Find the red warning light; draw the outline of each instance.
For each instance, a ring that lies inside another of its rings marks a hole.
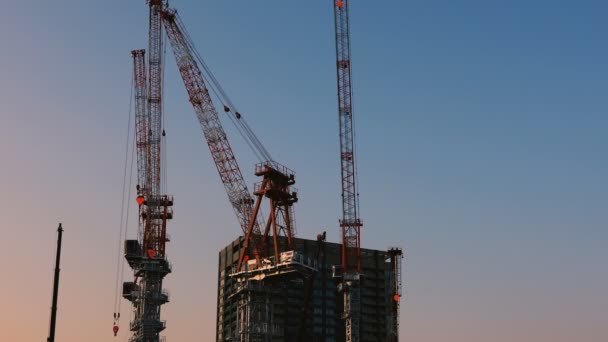
[[[400,296],[399,294],[395,294],[393,298],[395,302],[398,302],[400,300]]]
[[[119,327],[116,325],[114,325],[113,328],[114,336],[117,336],[117,332],[119,331]]]
[[[155,251],[152,249],[148,249],[147,253],[149,257],[150,258],[154,258],[156,255]]]
[[[247,255],[245,255],[243,259],[243,262],[247,262],[249,260],[249,256]]]
[[[144,202],[145,200],[143,196],[141,196],[141,195],[137,197],[136,200],[137,203],[140,207]]]
[[[343,1],[337,1],[337,3],[336,3],[338,7],[342,8],[343,6]]]

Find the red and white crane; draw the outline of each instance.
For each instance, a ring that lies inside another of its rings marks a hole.
[[[272,160],[269,154],[227,96],[205,63],[197,52],[176,10],[167,7],[162,12],[162,20],[181,76],[220,177],[245,237],[243,248],[237,267],[239,271],[243,263],[252,253],[259,265],[261,259],[268,256],[269,238],[273,235],[274,260],[279,260],[279,250],[291,250],[295,229],[295,219],[292,206],[297,200],[297,194],[291,186],[295,183],[294,172]],[[225,112],[233,119],[245,139],[257,155],[266,160],[256,165],[255,174],[264,178],[254,189],[255,200],[249,192],[211,97],[209,87],[223,104]],[[265,196],[270,202],[269,215],[266,221],[259,215],[261,202]],[[260,228],[265,226],[264,233]]]
[[[168,240],[167,221],[173,217],[173,197],[161,194],[161,140],[165,134],[162,126],[163,46],[163,27],[170,43],[181,76],[215,164],[245,238],[236,271],[253,255],[260,266],[262,259],[278,262],[280,251],[293,250],[292,241],[295,231],[295,219],[292,206],[297,200],[297,192],[292,186],[295,182],[293,171],[275,162],[228,97],[196,50],[176,11],[168,7],[167,0],[147,0],[149,7],[149,52],[146,71],[145,50],[132,50],[133,62],[135,105],[135,121],[138,179],[139,231],[138,240],[125,240],[125,257],[134,272],[135,281],[123,283],[122,296],[132,302],[135,314],[129,326],[133,334],[130,342],[155,342],[164,341],[159,332],[165,329],[165,321],[161,320],[161,306],[169,301],[167,292],[162,289],[163,278],[172,271],[164,250]],[[254,197],[249,192],[211,97],[210,88],[222,103],[223,108],[259,159],[266,160],[256,165],[255,174],[264,178],[255,186]],[[270,205],[268,218],[265,222],[260,213],[262,198],[268,198]],[[114,314],[115,321],[114,334],[118,332],[119,312]],[[271,234],[273,238],[273,253],[268,252]]]
[[[166,257],[165,246],[168,240],[167,231],[167,221],[173,217],[173,197],[162,194],[161,190],[161,140],[164,133],[162,125],[162,32],[161,12],[164,5],[163,0],[149,0],[149,50],[147,71],[144,50],[132,50],[133,62],[133,81],[135,97],[135,120],[138,179],[137,190],[137,202],[139,206],[139,223],[138,240],[125,240],[125,257],[134,273],[135,281],[123,283],[122,296],[133,303],[134,315],[129,327],[133,334],[130,342],[157,342],[161,340],[160,332],[165,329],[165,323],[161,318],[161,306],[169,301],[168,294],[162,287],[164,277],[171,272],[171,267]],[[114,336],[118,331],[117,321],[120,313],[115,314]]]
[[[334,6],[336,53],[337,84],[339,124],[341,172],[342,196],[342,218],[340,222],[342,237],[342,273],[336,275],[342,279],[338,289],[343,293],[344,307],[343,317],[345,321],[345,330],[346,342],[360,342],[360,303],[361,257],[360,252],[362,223],[358,215],[359,208],[357,187],[354,126],[353,122],[352,85],[352,76],[349,17],[349,0],[333,0]]]

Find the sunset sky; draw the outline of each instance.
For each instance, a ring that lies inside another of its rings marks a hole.
[[[608,156],[608,20],[608,2],[596,0],[351,0],[352,47],[363,247],[378,249],[399,246],[405,249],[400,335],[404,342],[608,342]],[[131,49],[147,48],[147,7],[145,1],[1,0],[0,13],[0,209],[2,220],[0,341],[23,342],[45,341],[48,334],[57,222],[65,226],[57,332],[57,342],[126,342],[130,307],[123,302],[119,337],[112,337],[112,319],[131,76]],[[338,242],[338,220],[341,214],[332,0],[173,0],[201,54],[275,159],[295,170],[300,200],[296,205],[298,237],[312,238],[327,229],[329,241]],[[163,307],[168,342],[215,340],[217,253],[240,232],[168,48],[166,58],[165,100],[168,192],[175,196],[175,218],[169,225],[168,255],[174,270],[164,282],[172,301]],[[248,184],[252,184],[255,158],[227,120],[223,121]],[[130,237],[135,237],[135,198],[132,194]]]

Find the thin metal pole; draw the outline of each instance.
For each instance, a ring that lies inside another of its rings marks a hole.
[[[58,292],[60,265],[61,248],[62,238],[63,229],[61,223],[59,223],[58,232],[57,249],[55,270],[54,277],[54,282],[53,295],[51,316],[49,337],[47,338],[47,342],[55,342],[55,328],[56,322],[57,304]]]

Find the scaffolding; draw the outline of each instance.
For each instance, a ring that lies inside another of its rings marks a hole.
[[[237,330],[229,337],[229,341],[242,342],[270,342],[284,336],[284,332],[276,321],[274,315],[274,305],[272,301],[273,295],[279,294],[283,287],[280,285],[285,284],[294,279],[305,279],[317,270],[317,261],[295,251],[281,252],[277,263],[274,257],[264,258],[259,266],[256,260],[249,260],[238,272],[233,272],[230,276],[236,279],[237,284],[236,291],[229,298],[237,301]]]
[[[235,294],[238,299],[237,310],[237,330],[231,338],[232,341],[247,342],[270,342],[275,338],[282,336],[282,332],[278,324],[274,323],[273,307],[271,303],[272,289],[264,285],[262,280],[243,280],[239,285]]]

